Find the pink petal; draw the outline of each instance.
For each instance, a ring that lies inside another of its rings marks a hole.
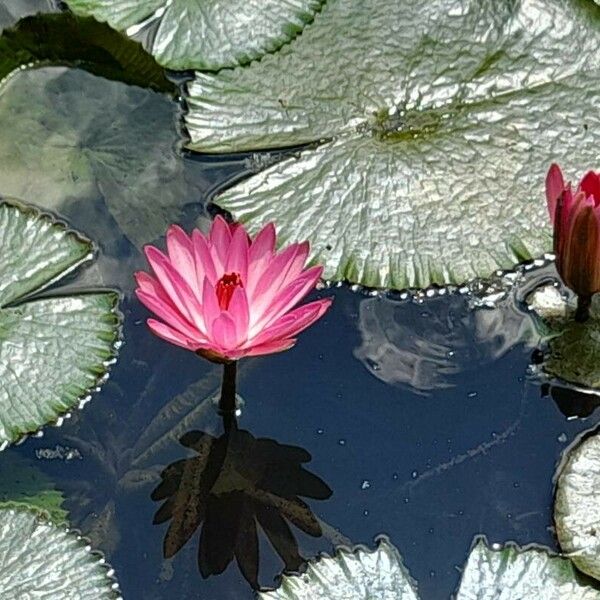
[[[299,333],[307,328],[320,318],[327,311],[331,305],[333,300],[330,298],[326,298],[302,306],[284,315],[274,322],[267,328],[262,331],[256,338],[252,339],[248,345],[259,345],[271,341],[294,337]]]
[[[259,279],[254,289],[248,291],[248,296],[252,305],[252,311],[257,317],[261,315],[272,301],[281,288],[284,287],[285,281],[289,282],[300,274],[306,257],[307,245],[293,244],[275,256]],[[303,264],[298,268],[299,260]]]
[[[207,342],[206,338],[185,319],[178,310],[170,304],[163,301],[158,297],[141,289],[137,289],[136,294],[141,303],[154,313],[158,317],[164,321],[172,328],[176,330],[189,339],[199,342]]]
[[[195,342],[184,335],[165,324],[153,319],[148,319],[147,324],[152,332],[159,337],[169,342],[189,350],[194,350],[198,347]]]
[[[546,198],[550,217],[553,223],[555,222],[556,208],[557,203],[565,188],[565,182],[560,168],[557,164],[553,163],[550,168],[546,177]]]
[[[247,297],[245,291],[242,287],[237,287],[234,291],[227,311],[235,322],[238,339],[235,344],[238,345],[244,343],[247,338],[249,322],[249,307]]]
[[[166,237],[168,253],[170,261],[173,266],[184,278],[193,290],[198,287],[192,241],[181,227],[173,224],[169,229]]]
[[[269,223],[262,229],[251,244],[249,252],[248,280],[246,286],[249,297],[251,296],[259,279],[267,268],[273,258],[276,241],[276,232],[273,223]]]
[[[214,286],[217,280],[215,267],[207,241],[204,235],[196,228],[192,233],[192,239],[197,279],[200,291],[202,289],[204,277],[207,277]]]
[[[579,189],[585,192],[586,196],[594,196],[595,205],[598,205],[600,202],[600,176],[593,171],[589,171],[583,178],[580,184]]]
[[[207,277],[205,278],[203,286],[202,304],[204,312],[204,320],[206,324],[208,338],[212,339],[212,326],[214,322],[220,315],[222,311],[219,305],[215,289]]]
[[[153,277],[149,274],[143,271],[139,271],[134,274],[138,288],[142,291],[155,295],[163,301],[172,304],[170,299],[161,284]]]
[[[215,344],[219,346],[224,351],[225,355],[229,356],[229,352],[235,349],[237,345],[237,337],[236,324],[229,314],[223,313],[212,323],[212,336]]]
[[[246,285],[247,281],[248,267],[248,259],[249,245],[247,233],[243,227],[238,227],[234,234],[230,245],[225,268],[225,273],[236,273],[240,275],[243,284]]]
[[[205,331],[202,309],[193,291],[185,280],[174,268],[167,257],[156,248],[152,246],[146,246],[145,249],[146,256],[158,280],[164,289],[170,299],[176,307],[189,322],[194,324],[201,331]]]
[[[251,309],[251,321],[249,335],[251,337],[255,336],[262,329],[294,307],[299,302],[314,288],[323,271],[323,267],[319,266],[309,268],[305,271],[295,280],[284,289],[280,291],[267,307],[263,315],[255,316],[254,311],[254,305]]]
[[[243,351],[243,354],[238,352],[238,357],[247,356],[257,356],[281,352],[289,349],[294,346],[297,340],[295,339],[285,339],[265,343],[260,345],[250,347],[249,349]]]
[[[217,279],[223,275],[232,238],[232,234],[229,226],[225,220],[219,214],[213,221],[210,233],[210,243],[211,253],[217,273]]]

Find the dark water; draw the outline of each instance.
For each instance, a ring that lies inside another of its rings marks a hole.
[[[238,423],[236,468],[246,483],[241,485],[233,477],[211,497],[211,519],[213,550],[242,512],[260,511],[260,490],[301,497],[317,519],[324,535],[317,539],[292,527],[300,551],[306,558],[339,543],[370,543],[377,534],[386,533],[400,550],[424,600],[446,599],[455,589],[474,536],[484,534],[493,542],[539,543],[557,549],[552,530],[553,474],[564,450],[582,432],[594,427],[599,417],[587,406],[585,419],[565,416],[576,397],[567,390],[554,399],[530,371],[533,328],[509,297],[493,309],[471,310],[469,297],[455,293],[417,301],[387,294],[373,295],[343,286],[314,292],[314,297],[335,296],[334,306],[324,318],[302,336],[297,347],[283,354],[242,362],[237,390],[245,403]],[[224,428],[210,400],[219,385],[220,369],[152,336],[143,323],[149,314],[132,295],[132,272],[145,265],[139,247],[158,238],[170,221],[207,227],[209,201],[217,189],[248,171],[252,157],[184,157],[178,147],[179,106],[165,96],[62,67],[41,69],[21,74],[0,88],[0,161],[12,161],[0,176],[0,193],[14,195],[59,214],[99,244],[98,262],[68,280],[67,287],[116,286],[123,290],[124,347],[107,383],[85,408],[63,424],[0,455],[0,462],[29,457],[64,491],[72,523],[104,551],[116,570],[125,599],[251,599],[254,593],[234,561],[221,575],[202,578],[197,563],[200,528],[172,559],[163,559],[163,539],[169,523],[153,525],[153,517],[161,504],[150,497],[165,466],[196,454],[177,440],[187,433],[187,441],[221,437]],[[270,586],[284,566],[260,530],[260,584]],[[78,161],[60,159],[72,150],[89,161],[83,170]],[[34,121],[49,133],[26,139]],[[213,556],[202,559],[205,564],[227,564],[227,557]],[[11,13],[12,1],[0,3],[0,15]],[[295,548],[286,544],[288,564],[294,563]],[[241,552],[242,568],[253,562]],[[170,493],[179,493],[171,477]]]

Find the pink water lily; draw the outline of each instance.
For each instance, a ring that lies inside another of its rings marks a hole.
[[[140,301],[160,319],[149,318],[148,325],[154,333],[165,340],[219,362],[233,361],[246,356],[262,355],[287,350],[295,344],[297,335],[321,317],[330,306],[332,299],[322,299],[297,307],[300,301],[313,289],[320,278],[323,270],[320,266],[305,268],[309,247],[308,242],[293,244],[277,252],[275,226],[269,223],[252,240],[241,224],[230,225],[219,215],[214,221],[208,237],[195,228],[191,236],[175,224],[167,232],[167,255],[149,244],[144,250],[154,275],[138,271],[136,293]]]
[[[573,193],[571,183],[565,183],[563,175],[558,165],[554,164],[550,167],[546,180],[546,194],[549,212],[554,226],[554,248],[557,269],[565,284],[579,296],[580,306],[579,316],[581,321],[587,317],[587,311],[592,295],[600,291],[600,174],[590,170],[582,179]]]

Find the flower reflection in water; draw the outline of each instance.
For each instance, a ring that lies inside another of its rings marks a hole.
[[[164,554],[167,559],[174,556],[190,539],[201,525],[198,553],[198,567],[203,578],[222,573],[235,558],[242,574],[254,589],[259,589],[259,551],[258,526],[262,529],[273,548],[283,561],[287,571],[295,571],[303,562],[291,524],[312,537],[321,537],[322,531],[319,522],[302,497],[323,500],[331,497],[332,491],[320,478],[306,470],[303,465],[311,460],[311,455],[302,448],[281,444],[273,440],[253,437],[248,431],[240,430],[234,417],[227,415],[224,419],[224,433],[218,438],[200,431],[190,431],[181,438],[182,445],[195,451],[197,455],[171,463],[161,474],[162,481],[152,494],[152,500],[164,502],[154,517],[155,525],[170,521],[164,540]]]

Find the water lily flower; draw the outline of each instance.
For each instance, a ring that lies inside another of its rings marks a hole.
[[[546,180],[546,194],[549,212],[554,226],[554,252],[556,256],[556,264],[559,274],[566,285],[578,295],[577,321],[587,320],[592,296],[600,290],[600,174],[590,170],[582,179],[574,193],[570,182],[565,183],[560,167],[554,163],[550,168]]]
[[[307,242],[293,244],[277,252],[275,227],[270,222],[252,240],[241,224],[229,224],[219,215],[214,221],[208,237],[195,228],[190,237],[180,226],[172,225],[167,232],[167,255],[151,244],[144,249],[154,275],[143,272],[136,273],[137,286],[136,293],[140,301],[159,318],[149,318],[148,325],[157,336],[216,362],[228,363],[246,356],[263,355],[287,350],[295,344],[297,335],[321,317],[330,306],[332,299],[323,299],[297,306],[315,286],[324,271],[321,266],[305,267],[310,247]]]

